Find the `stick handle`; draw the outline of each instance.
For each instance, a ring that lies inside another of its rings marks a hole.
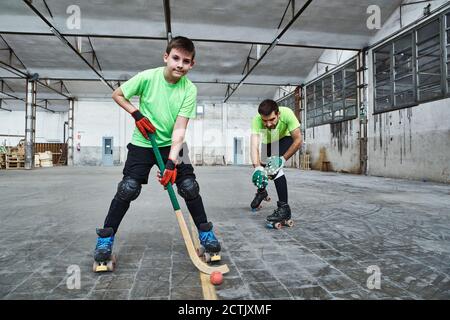
[[[149,136],[153,149],[154,153],[156,157],[157,163],[162,175],[164,174],[165,167],[158,147],[156,141],[154,134],[149,134]],[[172,184],[169,182],[167,185],[167,189],[169,194],[170,200],[172,204],[174,210],[180,210],[180,206],[177,199],[175,192],[174,192]]]

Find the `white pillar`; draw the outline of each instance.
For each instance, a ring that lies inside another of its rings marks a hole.
[[[68,143],[67,162],[68,166],[73,166],[74,145],[73,140],[74,142],[74,100],[70,98],[69,102],[68,123],[68,138],[67,145]]]
[[[26,84],[27,92],[26,100],[25,125],[25,169],[32,169],[34,166],[34,153],[35,131],[36,109],[36,82],[34,81],[27,80]]]

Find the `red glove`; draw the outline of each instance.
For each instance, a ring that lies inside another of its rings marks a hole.
[[[175,165],[174,161],[169,158],[166,164],[163,176],[161,177],[159,173],[158,178],[158,179],[160,183],[164,186],[165,186],[169,183],[174,184],[176,179],[177,173],[176,165]]]
[[[135,120],[136,126],[143,136],[147,139],[149,139],[147,132],[153,133],[155,133],[156,129],[149,120],[149,119],[142,115],[142,113],[138,110],[137,110],[132,113],[131,114]]]

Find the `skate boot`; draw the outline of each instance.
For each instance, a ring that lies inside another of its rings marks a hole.
[[[251,203],[251,208],[253,213],[254,212],[259,209],[261,208],[261,203],[263,200],[268,202],[271,200],[266,189],[267,188],[260,188],[261,189],[258,189],[256,195],[255,193],[255,197]]]
[[[211,222],[207,222],[209,223],[204,223],[200,224],[199,231],[200,248],[198,250],[198,255],[203,256],[206,262],[216,262],[221,260],[220,253],[221,247],[219,242],[215,236],[212,230],[213,226]]]
[[[98,236],[97,240],[97,244],[94,253],[94,260],[93,271],[95,272],[114,271],[115,266],[116,262],[116,257],[112,254],[112,250],[114,239],[114,232],[113,228],[105,228],[103,229],[97,229],[96,231]]]
[[[278,201],[277,204],[278,209],[277,207],[272,215],[267,216],[267,227],[270,228],[281,229],[283,225],[284,226],[288,226],[291,227],[293,226],[293,222],[291,219],[291,212],[290,208],[288,204],[284,202]]]

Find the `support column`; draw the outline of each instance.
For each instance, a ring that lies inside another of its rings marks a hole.
[[[359,121],[359,129],[360,157],[360,174],[367,175],[367,166],[368,156],[367,149],[368,145],[367,128],[368,99],[368,86],[367,79],[368,81],[367,69],[368,71],[367,62],[367,49],[363,49],[358,55],[357,64],[357,83],[358,91]]]
[[[28,79],[26,83],[27,93],[26,99],[25,126],[25,169],[32,169],[34,166],[34,152],[35,132],[36,110],[36,82]]]
[[[68,163],[67,161],[68,166],[73,166],[74,145],[74,99],[69,99],[69,103],[68,122],[68,137],[67,141],[68,147],[67,158],[68,156]]]

